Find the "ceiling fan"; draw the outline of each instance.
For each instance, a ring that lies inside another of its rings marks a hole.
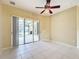
[[[38,8],[44,9],[40,14],[44,13],[46,9],[48,9],[50,14],[52,14],[53,13],[51,9],[61,8],[60,7],[60,5],[52,6],[50,6],[50,4],[51,0],[46,0],[46,5],[43,7],[35,7]]]

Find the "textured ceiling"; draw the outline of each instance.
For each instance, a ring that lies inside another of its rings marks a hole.
[[[37,6],[41,6],[40,7],[45,5],[46,4],[46,0],[1,0],[1,1],[3,4],[7,4],[12,6],[10,3],[10,1],[11,1],[15,2],[15,6],[13,7],[21,8],[21,9],[30,11],[37,14],[41,14],[39,13],[44,9],[38,9],[34,8]],[[52,0],[51,3],[51,5],[61,5],[61,8],[57,9],[52,9],[53,13],[54,14],[60,12],[64,10],[72,7],[78,4],[79,4],[79,0]],[[51,15],[49,13],[47,9],[42,15],[49,16]]]

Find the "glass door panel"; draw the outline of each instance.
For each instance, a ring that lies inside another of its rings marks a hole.
[[[38,21],[34,21],[34,41],[39,41],[39,28],[40,30],[39,25],[39,21],[37,20]]]
[[[33,42],[33,21],[31,20],[25,20],[25,43],[28,43]]]
[[[18,32],[19,36],[19,44],[24,44],[24,18],[19,18],[19,34]]]

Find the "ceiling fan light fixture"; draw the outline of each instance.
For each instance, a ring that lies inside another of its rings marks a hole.
[[[60,5],[51,6],[50,4],[51,0],[46,0],[46,5],[43,6],[45,7],[35,7],[37,8],[46,9],[44,10],[39,14],[41,14],[45,12],[45,10],[49,10],[49,13],[52,14],[53,14],[52,8],[53,9],[61,8],[60,7]]]
[[[11,6],[12,5],[15,5],[15,2],[14,1],[10,1]]]

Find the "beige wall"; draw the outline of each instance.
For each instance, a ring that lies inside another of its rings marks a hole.
[[[77,37],[76,28],[76,7],[71,8],[69,9],[54,15],[51,17],[51,36],[53,41],[56,41],[68,44],[75,46],[76,44],[76,38],[77,40],[76,35]]]
[[[45,41],[46,39],[46,41],[49,40],[49,17],[47,17],[43,16],[45,17],[37,15],[28,11],[26,11],[16,8],[10,6],[4,5],[2,5],[3,15],[3,21],[2,19],[3,25],[3,45],[2,43],[3,47],[3,48],[7,48],[11,47],[11,16],[15,15],[18,16],[25,18],[30,18],[34,20],[37,19],[41,20],[40,21],[40,29],[41,39]]]
[[[77,7],[77,47],[79,47],[79,7]]]
[[[50,21],[51,18],[50,17],[46,17],[42,16],[44,17],[39,17],[40,21],[40,23],[41,29],[40,27],[41,33],[40,32],[41,36],[41,37],[43,41],[50,41],[50,23],[51,19]]]
[[[2,6],[0,4],[0,49],[1,51],[2,41]]]

